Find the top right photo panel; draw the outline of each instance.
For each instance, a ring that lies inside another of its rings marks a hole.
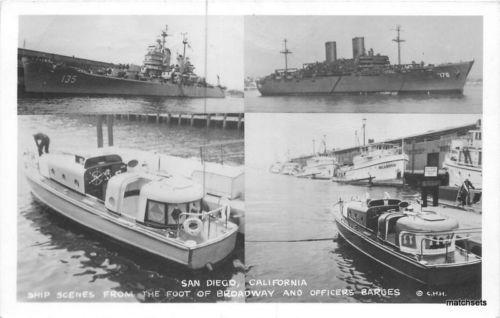
[[[291,112],[352,113],[457,113],[481,114],[483,96],[483,20],[481,16],[245,16],[245,111],[281,113]]]

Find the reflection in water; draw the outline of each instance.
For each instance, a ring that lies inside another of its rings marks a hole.
[[[259,91],[245,91],[245,112],[349,112],[370,113],[374,112],[381,113],[482,113],[482,85],[471,85],[469,84],[465,86],[463,95],[457,94],[448,95],[444,94],[429,95],[421,94],[399,95],[374,94],[364,95],[332,95],[310,96],[260,96]]]
[[[238,98],[228,97],[221,99],[201,99],[179,98],[149,97],[130,97],[108,96],[71,96],[49,95],[45,96],[33,95],[21,95],[18,100],[18,114],[22,115],[27,114],[79,113],[91,112],[92,113],[125,113],[129,112],[142,113],[201,113],[205,112],[216,113],[236,113],[244,111],[243,98]]]
[[[116,241],[81,226],[55,213],[35,200],[21,215],[31,222],[29,227],[50,239],[43,242],[36,242],[27,248],[33,251],[38,250],[39,255],[47,252],[58,257],[45,258],[45,266],[53,269],[49,272],[35,272],[41,286],[30,286],[34,281],[21,281],[18,295],[21,300],[25,297],[26,292],[42,289],[52,291],[55,296],[60,290],[92,290],[96,296],[92,301],[103,301],[104,293],[111,290],[132,293],[136,300],[146,302],[158,302],[171,301],[188,302],[192,301],[203,302],[211,302],[223,299],[216,297],[216,291],[221,287],[183,288],[180,282],[184,280],[200,280],[204,283],[207,279],[214,279],[225,280],[234,279],[243,284],[243,273],[233,267],[233,263],[235,259],[243,260],[243,240],[239,238],[237,250],[211,272],[204,270],[190,271],[177,264],[123,245]],[[198,298],[195,293],[199,290],[212,290],[211,294],[205,298]],[[184,297],[175,297],[173,291],[192,291]],[[61,270],[65,273],[57,273],[57,281],[49,280],[53,272]],[[98,288],[102,284],[101,280],[113,287],[107,288]],[[71,284],[72,277],[83,284]],[[159,292],[159,296],[155,298],[153,291]],[[92,285],[96,282],[97,288]]]
[[[19,164],[18,185],[18,297],[20,301],[97,301],[187,302],[244,301],[240,298],[227,299],[216,295],[215,290],[240,290],[244,288],[244,275],[242,266],[234,266],[233,262],[244,261],[244,240],[239,236],[235,251],[223,262],[215,265],[212,272],[205,270],[191,271],[177,264],[121,244],[72,222],[37,202],[31,194],[22,170],[23,165]],[[136,148],[187,157],[199,155],[199,148],[207,137],[211,143],[231,141],[221,149],[233,164],[243,164],[243,131],[160,125],[149,123],[115,121],[115,144],[120,147]],[[28,147],[34,147],[32,134],[41,131],[51,137],[51,150],[62,149],[86,149],[95,147],[95,121],[90,117],[61,115],[29,116],[18,117],[19,139],[19,159],[21,163],[23,151]],[[235,287],[205,287],[206,279],[235,280],[239,285]],[[182,287],[182,280],[201,280],[201,287]],[[217,161],[221,150],[220,146],[208,150],[208,156]],[[51,292],[48,298],[32,298],[35,292]],[[194,293],[198,290],[210,290],[211,294],[201,298]],[[123,293],[128,292],[129,296],[118,298],[111,297],[110,292]],[[175,297],[179,291],[191,291],[180,297]]]
[[[284,294],[286,287],[276,287],[276,294],[273,298],[263,297],[251,297],[248,302],[412,302],[430,302],[441,303],[445,300],[462,298],[477,299],[481,297],[481,284],[431,287],[419,284],[380,265],[356,250],[338,236],[338,231],[335,224],[332,205],[340,197],[346,199],[352,197],[364,198],[367,192],[371,198],[382,197],[386,191],[392,198],[411,198],[418,192],[411,188],[369,187],[342,185],[332,182],[297,178],[274,174],[255,168],[247,168],[246,206],[247,210],[246,243],[246,262],[250,269],[246,278],[246,288],[255,291],[267,288],[253,284],[255,280],[298,279],[307,281],[307,286],[301,286],[303,297],[292,297]],[[415,296],[418,290],[424,291],[424,296]]]

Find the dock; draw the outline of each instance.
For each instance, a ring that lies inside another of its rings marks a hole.
[[[103,115],[112,117],[117,120],[136,121],[177,126],[186,125],[194,127],[229,129],[244,130],[244,113],[142,113],[128,112],[126,113],[91,113],[87,116],[95,117]]]

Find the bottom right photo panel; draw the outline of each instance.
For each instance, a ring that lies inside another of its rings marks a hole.
[[[364,114],[248,113],[245,118],[246,222],[245,257],[248,271],[246,277],[247,302],[297,302],[442,303],[450,299],[481,299],[482,232],[482,165],[481,114]]]

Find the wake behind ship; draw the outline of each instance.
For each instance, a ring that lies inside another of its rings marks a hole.
[[[426,94],[441,93],[462,94],[467,77],[473,65],[473,61],[441,64],[437,65],[421,63],[401,64],[400,51],[400,43],[404,41],[399,36],[400,29],[398,25],[398,37],[392,41],[398,42],[398,65],[391,65],[388,56],[377,54],[371,49],[366,53],[363,37],[356,37],[352,39],[353,53],[353,59],[337,59],[336,42],[325,42],[326,58],[324,62],[308,63],[304,64],[302,68],[288,68],[288,61],[287,56],[292,53],[287,47],[286,38],[284,42],[284,50],[280,52],[285,55],[285,68],[275,70],[275,72],[259,80],[257,85],[258,89],[263,96],[281,95],[313,95],[348,94],[387,93],[399,94],[410,93],[422,93]]]
[[[85,63],[82,59],[58,56],[50,54],[41,54],[37,56],[22,56],[22,62],[24,73],[24,88],[26,93],[62,94],[107,95],[157,96],[164,97],[213,98],[225,98],[225,86],[208,84],[204,78],[197,76],[194,72],[194,68],[186,54],[187,38],[183,38],[183,55],[178,54],[175,65],[171,63],[171,50],[166,46],[167,28],[164,29],[156,44],[149,46],[142,66],[104,63]]]

